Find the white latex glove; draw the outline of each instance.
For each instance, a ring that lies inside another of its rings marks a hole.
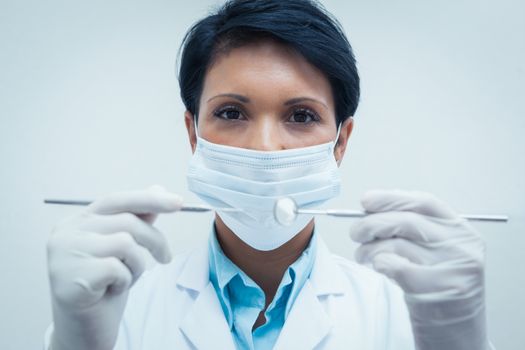
[[[145,269],[144,247],[158,262],[165,263],[171,261],[171,254],[165,236],[152,226],[157,214],[177,211],[182,205],[181,198],[164,190],[156,185],[148,190],[117,193],[94,202],[82,212],[59,223],[54,229],[47,245],[54,327],[51,343],[52,350],[87,350],[112,349],[115,344],[121,319],[126,302],[129,288]]]
[[[373,190],[366,193],[361,202],[365,210],[371,214],[360,220],[351,230],[351,238],[362,244],[356,252],[356,260],[361,263],[371,263],[375,270],[393,279],[405,291],[405,298],[409,311],[417,350],[483,350],[488,348],[486,325],[484,293],[484,268],[485,246],[475,229],[446,205],[430,194],[419,192]]]

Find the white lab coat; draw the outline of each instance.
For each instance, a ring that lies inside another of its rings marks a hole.
[[[316,259],[311,275],[300,292],[286,320],[274,348],[278,350],[303,349],[409,350],[415,349],[407,308],[400,288],[378,273],[330,253],[320,236]],[[177,257],[168,265],[160,265],[143,275],[131,289],[115,350],[213,349],[235,349],[232,336],[215,291],[209,280],[208,250],[206,245],[197,250]]]

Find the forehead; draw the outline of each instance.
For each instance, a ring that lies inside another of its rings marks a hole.
[[[219,51],[208,69],[204,80],[203,95],[228,92],[240,92],[256,94],[263,89],[270,89],[275,92],[290,94],[301,94],[314,95],[318,98],[322,98],[328,105],[333,105],[333,98],[330,84],[324,73],[306,60],[303,56],[293,49],[275,40],[263,39],[224,51]]]

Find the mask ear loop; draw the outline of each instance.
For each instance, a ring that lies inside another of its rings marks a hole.
[[[341,121],[338,125],[337,131],[335,139],[333,143],[333,147],[332,152],[334,152],[339,140],[339,138],[342,126],[343,123]],[[341,160],[336,159],[337,164],[339,167]],[[335,159],[335,155],[334,153],[334,157]],[[351,116],[350,118],[352,118]]]
[[[334,148],[337,145],[339,138],[341,130],[342,122],[338,124],[338,126],[336,136],[334,142]]]
[[[198,133],[197,119],[197,115],[195,114],[193,118],[194,125],[195,135],[196,133],[196,138],[199,139],[200,137]]]

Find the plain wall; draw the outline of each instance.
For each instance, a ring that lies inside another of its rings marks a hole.
[[[0,274],[0,349],[39,349],[44,331],[51,320],[45,249],[47,238],[55,222],[80,209],[42,205],[43,197],[91,199],[116,190],[135,189],[158,183],[184,196],[189,202],[197,199],[186,188],[185,174],[190,153],[175,73],[176,52],[185,32],[195,20],[205,15],[215,1],[74,1],[0,0]],[[363,191],[374,188],[416,189],[432,192],[462,212],[510,214],[511,222],[475,224],[487,242],[487,302],[490,336],[498,349],[521,349],[525,343],[524,267],[525,221],[525,99],[523,86],[525,79],[525,5],[520,1],[340,1],[323,2],[342,23],[355,50],[362,80],[362,100],[355,119],[355,127],[342,168],[344,182],[342,195],[331,205],[356,209]],[[174,252],[186,250],[206,239],[212,217],[208,215],[178,214],[160,218],[158,226],[167,234]],[[351,259],[356,246],[347,238],[351,220],[318,219],[318,226],[332,250]]]

